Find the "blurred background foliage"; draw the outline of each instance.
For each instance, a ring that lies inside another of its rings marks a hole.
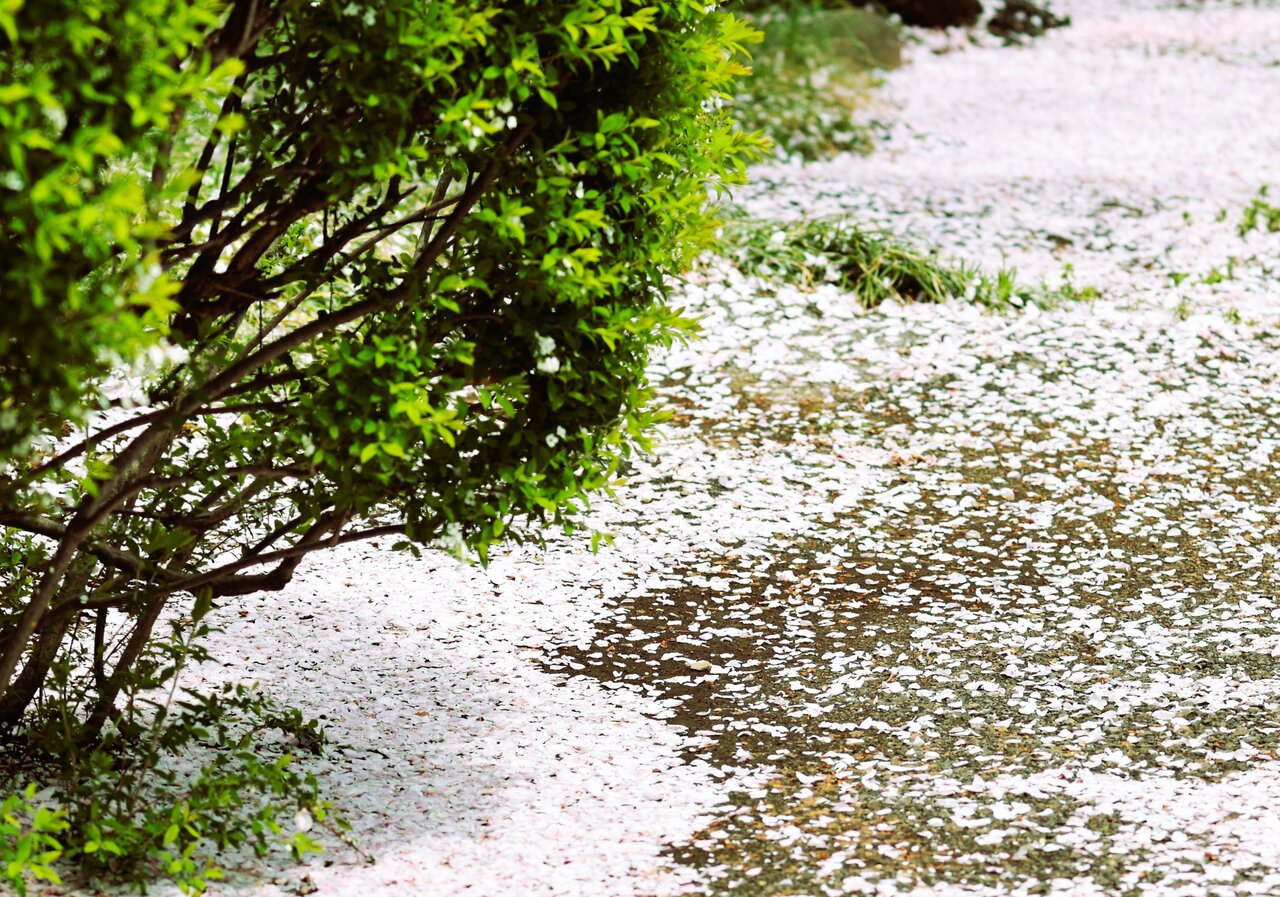
[[[868,153],[874,149],[877,126],[873,114],[873,91],[879,83],[879,73],[901,64],[903,37],[902,28],[877,10],[847,3],[816,0],[788,0],[782,3],[743,2],[742,10],[763,34],[763,41],[753,54],[752,74],[735,102],[735,117],[745,129],[763,131],[773,142],[779,156],[810,160],[827,158],[843,152]]]

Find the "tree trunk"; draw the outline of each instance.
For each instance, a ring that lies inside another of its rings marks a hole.
[[[0,729],[9,728],[17,724],[44,681],[49,669],[56,657],[62,641],[76,618],[77,614],[66,614],[61,620],[40,633],[22,670],[13,680],[0,698]],[[57,596],[60,601],[83,591],[95,565],[92,560],[81,559],[68,574]]]
[[[42,631],[22,671],[14,679],[0,700],[0,730],[11,728],[17,724],[43,683],[62,641],[75,617],[69,614],[60,622]]]

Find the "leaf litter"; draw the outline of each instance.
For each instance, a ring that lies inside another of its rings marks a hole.
[[[202,683],[248,680],[324,719],[334,746],[309,764],[362,845],[291,871],[281,859],[240,858],[220,893],[420,894],[547,895],[1224,895],[1280,893],[1280,475],[1280,302],[1274,234],[1239,235],[1218,209],[1241,207],[1276,170],[1280,125],[1256,111],[1280,106],[1280,11],[1272,5],[1059,2],[1074,24],[1014,50],[922,38],[914,63],[888,77],[901,117],[872,158],[763,168],[741,203],[756,218],[847,214],[964,259],[1096,284],[1103,299],[997,316],[957,301],[925,307],[888,304],[870,314],[829,283],[802,290],[711,261],[689,281],[683,303],[704,320],[705,339],[655,360],[651,376],[673,413],[656,456],[636,462],[616,500],[599,503],[589,522],[616,538],[596,555],[577,536],[506,550],[484,570],[430,554],[416,561],[375,546],[346,547],[314,561],[286,593],[246,598],[211,649],[225,664],[202,669]]]

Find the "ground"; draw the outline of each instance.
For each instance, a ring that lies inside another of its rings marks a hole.
[[[960,260],[1099,291],[1097,300],[995,315],[958,302],[863,311],[832,286],[805,291],[710,263],[689,282],[683,303],[703,319],[704,339],[657,360],[652,377],[674,413],[657,451],[590,520],[616,540],[594,555],[584,537],[507,550],[485,570],[433,554],[417,560],[368,544],[317,558],[286,593],[253,596],[228,609],[203,681],[247,680],[323,719],[334,745],[309,764],[360,843],[298,865],[237,859],[221,895],[672,895],[1223,895],[1280,893],[1280,588],[1275,567],[1280,538],[1280,234],[1239,235],[1235,224],[1260,185],[1280,180],[1280,8],[1271,3],[1056,2],[1074,23],[1018,48],[956,35],[919,42],[884,90],[885,141],[871,157],[761,167],[738,201],[756,218],[848,214]]]

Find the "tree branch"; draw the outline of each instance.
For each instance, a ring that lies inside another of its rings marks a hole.
[[[159,568],[151,568],[146,560],[129,552],[97,542],[86,542],[81,545],[81,550],[103,562],[139,576],[154,572]],[[0,526],[60,540],[67,536],[67,527],[50,519],[31,514],[19,512],[0,513]]]

